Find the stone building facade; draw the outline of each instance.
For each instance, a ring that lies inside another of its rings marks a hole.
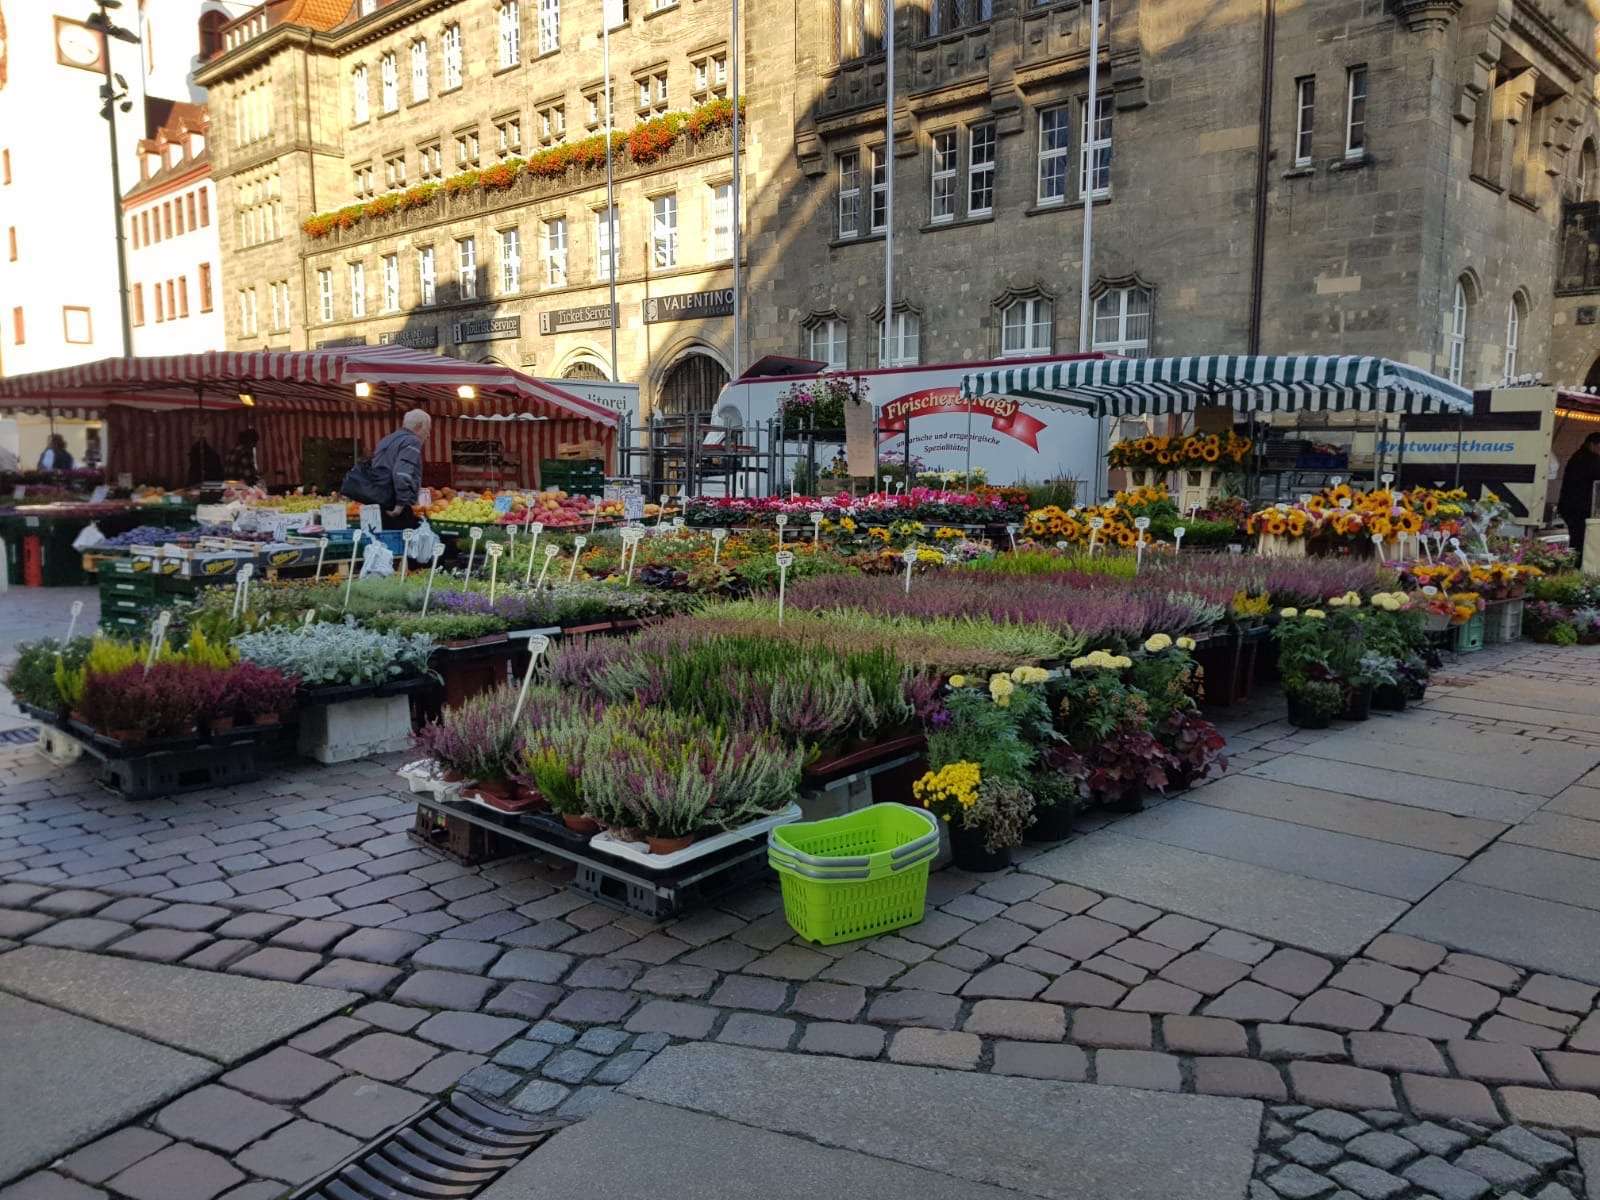
[[[1087,111],[1090,0],[900,0],[742,0],[744,304],[741,346],[732,346],[729,131],[682,139],[646,163],[618,154],[618,373],[664,409],[706,408],[729,367],[777,353],[857,368],[1076,351],[1083,203],[1095,200],[1090,347],[1126,354],[1364,352],[1403,360],[1480,387],[1511,375],[1584,369],[1583,330],[1554,296],[1563,205],[1594,196],[1596,0],[1112,0],[1102,3],[1100,101]],[[225,50],[199,73],[211,92],[228,287],[230,345],[299,347],[391,339],[514,364],[544,375],[610,373],[601,171],[586,167],[399,208],[409,188],[587,137],[596,126],[602,8],[608,17],[616,128],[713,98],[727,83],[730,0],[272,0],[225,30]],[[303,218],[391,194],[397,211],[308,237]],[[895,138],[884,155],[884,14],[896,22]],[[894,220],[895,299],[884,337],[883,222]],[[885,171],[894,173],[893,213],[884,213]],[[551,268],[551,246],[564,246],[565,272]],[[676,249],[661,249],[670,210]]]

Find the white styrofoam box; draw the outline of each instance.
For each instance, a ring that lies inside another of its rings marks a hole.
[[[77,739],[50,725],[40,724],[37,747],[42,754],[58,765],[67,765],[78,760],[83,753],[83,746]]]
[[[396,696],[357,699],[322,705],[315,705],[303,710],[299,730],[298,750],[301,754],[325,763],[337,763],[408,749],[412,735],[409,698],[404,693]]]

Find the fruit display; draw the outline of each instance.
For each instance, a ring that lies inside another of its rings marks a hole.
[[[619,501],[597,501],[589,497],[558,489],[499,493],[485,492],[473,493],[443,489],[435,494],[431,504],[416,511],[432,522],[468,525],[525,525],[531,521],[542,523],[546,529],[575,529],[624,519],[624,505]],[[645,519],[653,519],[661,514],[658,505],[645,505]]]

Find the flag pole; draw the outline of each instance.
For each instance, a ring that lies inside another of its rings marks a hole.
[[[1092,314],[1090,306],[1092,271],[1095,163],[1091,156],[1086,156],[1080,172],[1080,185],[1083,189],[1084,211],[1081,261],[1079,353],[1088,353],[1092,344]],[[1092,0],[1090,12],[1090,35],[1088,89],[1083,135],[1087,146],[1090,132],[1096,128],[1098,95],[1100,0]],[[1099,499],[1104,486],[1104,459],[1106,435],[1104,417],[1096,417],[1095,501]]]
[[[731,211],[733,287],[733,342],[731,350],[732,379],[737,380],[742,375],[742,277],[741,260],[742,242],[741,199],[741,149],[739,0],[732,0],[730,59],[732,110],[732,150]]]
[[[614,191],[612,93],[609,52],[610,1],[602,3],[603,85],[607,209],[606,216],[607,228],[611,378],[613,382],[620,382],[618,358],[618,320],[616,275],[618,258],[618,228]]]
[[[895,13],[894,0],[883,0],[884,5],[886,62],[885,137],[884,161],[885,177],[884,297],[883,330],[880,347],[887,341],[894,308],[893,215],[894,191],[893,163],[895,147],[894,111],[895,95]],[[908,458],[911,444],[910,423],[907,419],[905,435]]]

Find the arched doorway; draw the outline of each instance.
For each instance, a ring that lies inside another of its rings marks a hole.
[[[1600,357],[1597,357],[1595,361],[1591,366],[1587,374],[1585,381],[1585,387],[1591,390],[1600,389]]]
[[[717,360],[703,353],[690,351],[671,367],[663,378],[657,394],[656,409],[662,416],[672,417],[711,413],[722,389],[729,381],[729,373]]]
[[[567,367],[562,373],[562,378],[580,380],[607,381],[607,375],[598,365],[587,359],[579,359]]]

